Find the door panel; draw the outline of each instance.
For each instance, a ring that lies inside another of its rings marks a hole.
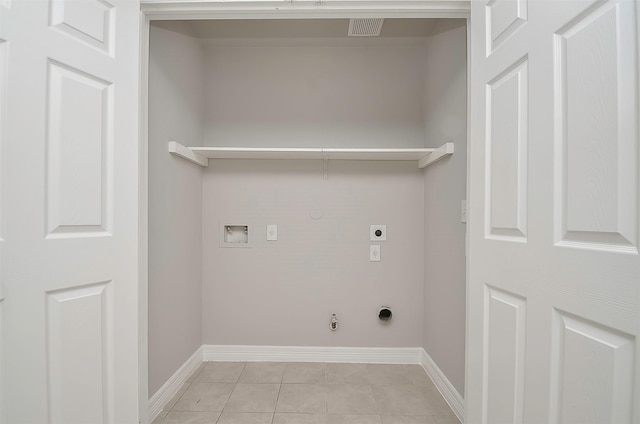
[[[484,331],[487,336],[487,350],[485,354],[484,371],[486,378],[483,403],[486,414],[485,421],[489,423],[513,422],[514,424],[523,422],[525,340],[526,328],[526,300],[520,296],[496,288],[485,286],[485,306]],[[504,401],[509,398],[509,402]]]
[[[487,117],[486,121],[487,133],[487,157],[490,161],[487,166],[487,214],[487,238],[504,238],[514,241],[526,242],[527,225],[527,158],[528,102],[527,98],[528,82],[528,63],[526,57],[519,60],[487,84]]]
[[[555,310],[553,314],[553,335],[552,346],[550,423],[581,423],[585,422],[604,423],[632,423],[633,383],[634,352],[634,337],[572,315],[562,311]]]
[[[113,55],[113,50],[115,34],[114,32],[115,28],[114,22],[115,10],[114,5],[104,0],[89,0],[83,1],[61,0],[51,0],[50,21],[51,26],[103,51]]]
[[[108,235],[112,213],[109,193],[112,188],[112,179],[110,158],[112,149],[113,119],[113,84],[100,78],[51,60],[48,64],[47,151],[47,200],[46,204],[47,224],[47,238]]]
[[[6,392],[7,423],[138,423],[138,145],[138,45],[139,5],[137,1],[75,0],[37,0],[12,3],[9,13],[7,107],[4,169],[5,193],[2,220],[4,230],[0,270],[5,296],[4,307],[6,384],[12,389]]]
[[[637,253],[638,210],[637,150],[633,120],[624,116],[634,109],[633,97],[627,94],[636,86],[634,71],[637,67],[628,59],[629,53],[633,57],[634,22],[633,3],[627,4],[597,3],[582,13],[554,34],[554,62],[556,118],[556,152],[557,242],[577,247],[627,250]]]
[[[109,422],[108,412],[113,401],[111,390],[113,335],[110,322],[113,318],[113,298],[111,281],[48,292],[46,296],[47,346],[47,354],[49,405],[49,418],[51,423],[64,423],[71,422],[84,423]]]
[[[486,36],[487,57],[504,41],[525,24],[527,20],[528,0],[492,0],[487,4],[486,11],[486,23],[487,27]]]
[[[632,423],[640,420],[637,391],[639,378],[637,338],[640,332],[640,260],[638,256],[638,42],[637,3],[631,0],[543,1],[506,1],[472,2],[471,133],[467,384],[467,423]]]

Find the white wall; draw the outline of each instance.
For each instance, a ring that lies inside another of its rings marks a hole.
[[[297,40],[277,39],[278,47],[264,41],[255,46],[244,40],[225,46],[208,43],[206,49],[207,99],[205,133],[205,144],[214,146],[241,145],[247,146],[352,147],[424,147],[423,96],[424,48],[414,41],[388,40],[360,40]]]
[[[467,159],[466,128],[466,25],[464,20],[439,21],[427,44],[427,77],[425,87],[425,125],[428,145],[435,147],[445,141],[455,141],[455,153],[449,158],[438,162],[426,169],[424,183],[425,221],[424,272],[425,281],[424,298],[424,348],[455,387],[460,394],[464,395],[466,291],[465,238],[466,226],[460,219],[461,200],[466,199],[466,163]]]
[[[180,23],[164,23],[159,26],[151,25],[149,112],[149,396],[153,395],[161,386],[202,344],[201,278],[202,274],[202,169],[167,153],[168,140],[176,140],[188,145],[199,145],[202,138],[202,52],[197,41],[189,36],[189,27]]]
[[[204,240],[203,327],[204,343],[230,345],[278,345],[419,347],[422,341],[423,253],[423,174],[414,163],[329,161],[329,179],[323,180],[323,161],[250,161],[225,160],[212,162],[204,175]],[[253,245],[248,248],[220,248],[220,232],[224,224],[249,224]],[[369,224],[387,224],[388,240],[381,243],[381,263],[369,262]],[[377,317],[378,308],[383,305],[391,306],[395,316],[389,326],[381,325]],[[275,242],[266,242],[266,224],[277,224],[279,239]],[[336,313],[340,322],[339,330],[333,333],[329,328],[331,313]],[[321,219],[313,219],[314,210],[322,213]]]

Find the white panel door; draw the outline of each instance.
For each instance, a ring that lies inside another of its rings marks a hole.
[[[471,2],[471,128],[469,265],[466,411],[468,424],[537,423],[640,423],[640,368],[638,338],[640,331],[639,221],[638,54],[638,2],[633,0],[494,0]]]
[[[0,324],[3,351],[4,423],[49,424],[138,423],[138,197],[138,0],[2,0],[0,40],[0,150],[2,169],[0,176],[1,257]]]

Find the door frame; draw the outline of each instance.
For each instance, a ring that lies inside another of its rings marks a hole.
[[[470,129],[470,77],[471,73],[470,34],[470,0],[361,0],[355,1],[333,0],[266,0],[250,1],[244,0],[192,2],[188,0],[175,0],[171,2],[160,0],[141,0],[140,26],[139,125],[139,287],[139,353],[139,388],[140,424],[147,424],[149,408],[148,377],[148,217],[149,172],[148,163],[148,116],[149,54],[150,26],[152,21],[211,19],[325,19],[358,18],[449,18],[466,19],[467,43],[467,159],[466,192],[469,199],[469,174],[471,134]],[[465,249],[467,259],[465,265],[466,271],[465,284],[468,283],[468,249],[469,219],[467,222]],[[468,353],[465,333],[465,358]],[[465,359],[465,393],[466,389],[466,363]]]

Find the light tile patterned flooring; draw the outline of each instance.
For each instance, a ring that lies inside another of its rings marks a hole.
[[[320,363],[239,363],[207,362],[200,366],[152,424],[377,424],[460,424],[457,419],[420,365],[399,365]]]

